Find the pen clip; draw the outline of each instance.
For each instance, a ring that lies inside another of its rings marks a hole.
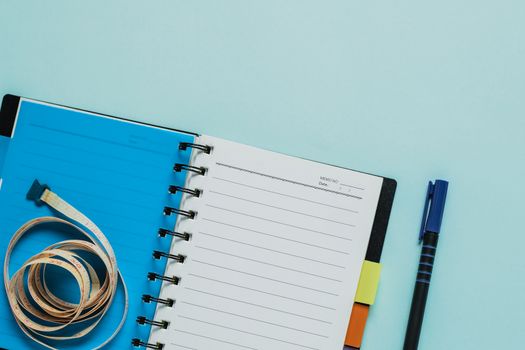
[[[422,240],[425,232],[425,227],[427,222],[429,210],[429,206],[434,190],[434,185],[430,180],[429,182],[427,192],[426,194],[424,207],[419,235],[419,243]]]

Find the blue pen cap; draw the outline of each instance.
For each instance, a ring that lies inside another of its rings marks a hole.
[[[443,180],[437,180],[433,183],[429,182],[425,203],[419,238],[421,240],[425,232],[439,233],[442,221],[448,186],[448,182]]]
[[[425,232],[430,232],[439,233],[442,221],[448,186],[448,182],[443,180],[436,180],[433,186],[433,192],[431,198],[431,203],[426,224]]]

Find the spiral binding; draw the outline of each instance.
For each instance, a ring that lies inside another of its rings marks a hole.
[[[149,349],[161,350],[164,348],[164,344],[160,343],[153,344],[144,342],[137,338],[133,338],[132,341],[132,345],[136,347],[143,347]]]
[[[199,197],[201,193],[201,190],[197,189],[188,189],[183,187],[171,185],[168,190],[168,191],[170,194],[174,194],[178,192],[181,192],[186,193],[192,195],[196,197]]]
[[[183,142],[179,143],[179,150],[187,150],[188,147],[200,150],[206,153],[206,154],[210,154],[212,149],[212,147],[207,145],[203,145],[191,143],[190,143]]]
[[[187,217],[190,219],[194,219],[196,214],[196,212],[190,210],[190,211],[183,210],[171,207],[164,207],[163,213],[165,214],[163,215],[169,216],[172,214],[182,215]]]
[[[167,298],[166,299],[158,298],[154,297],[150,295],[144,294],[142,297],[142,301],[146,303],[156,302],[157,303],[163,304],[167,306],[172,307],[175,301],[173,299]]]
[[[178,254],[176,255],[164,252],[158,251],[159,250],[154,250],[153,253],[153,257],[158,260],[162,258],[161,257],[174,260],[180,263],[184,263],[185,257],[184,255]]]
[[[149,281],[153,281],[160,280],[172,283],[173,284],[178,285],[180,281],[180,277],[174,276],[171,277],[163,275],[158,274],[153,272],[149,272],[147,277]]]
[[[175,163],[173,170],[176,172],[180,172],[184,170],[189,171],[196,173],[200,175],[205,175],[207,169],[203,167],[198,167],[180,163]]]
[[[165,329],[167,329],[169,325],[169,322],[164,320],[160,321],[147,319],[146,317],[142,316],[138,316],[136,320],[137,323],[141,325],[150,325],[159,327]]]
[[[174,172],[188,171],[193,172],[199,175],[206,175],[207,168],[194,166],[186,164],[176,163],[173,168]],[[147,276],[149,281],[154,282],[158,280],[170,283],[176,285],[180,284],[180,277],[174,276],[166,276],[153,272],[149,272]],[[165,329],[169,328],[169,322],[164,320],[157,320],[149,319],[144,316],[138,316],[136,322],[140,325],[149,325]],[[172,214],[182,215],[189,219],[194,219],[198,212],[190,210],[184,210],[171,207],[164,207],[163,214],[168,216]],[[181,233],[163,228],[158,228],[158,234],[162,239],[168,236],[180,238],[186,241],[190,240],[192,234],[185,232]],[[169,298],[164,299],[155,297],[144,293],[141,300],[145,303],[156,303],[161,304],[167,307],[173,307],[176,301]],[[211,154],[212,146],[182,142],[179,145],[179,150],[185,151],[190,148],[207,154]],[[179,263],[184,263],[186,256],[179,254],[175,254],[154,250],[152,255],[156,259],[164,258],[173,260]],[[197,189],[191,189],[179,186],[171,185],[168,189],[169,194],[175,194],[181,192],[198,198],[201,194],[201,190]],[[138,338],[133,338],[131,342],[134,347],[142,347],[148,349],[162,350],[165,345],[158,342],[156,344],[145,342]]]
[[[167,235],[180,238],[186,240],[184,241],[189,241],[191,237],[191,234],[187,233],[181,233],[174,231],[169,230],[161,228],[158,231],[159,236],[163,238]]]

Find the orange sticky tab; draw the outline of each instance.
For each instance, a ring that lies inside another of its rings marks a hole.
[[[361,346],[363,336],[369,311],[369,305],[366,305],[358,303],[354,303],[351,315],[345,340],[345,345],[353,347],[360,348]]]

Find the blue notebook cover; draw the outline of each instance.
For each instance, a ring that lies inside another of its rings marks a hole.
[[[0,176],[2,173],[3,166],[7,153],[10,139],[8,137],[4,136],[0,136]]]
[[[141,301],[142,294],[159,295],[160,283],[148,281],[147,272],[163,273],[166,260],[156,260],[151,257],[153,249],[169,251],[170,239],[158,237],[157,228],[174,228],[176,216],[163,216],[163,206],[179,207],[180,195],[170,195],[167,190],[169,185],[184,185],[186,173],[173,173],[173,163],[188,163],[191,152],[178,150],[179,142],[193,142],[194,135],[113,118],[20,98],[17,108],[18,115],[11,135],[0,135],[0,173],[2,180],[0,192],[0,251],[5,252],[10,237],[26,221],[40,216],[55,215],[47,206],[38,207],[26,199],[26,193],[35,179],[50,186],[52,190],[87,216],[102,229],[115,250],[119,267],[126,281],[129,293],[129,312],[123,329],[107,348],[114,349],[131,349],[131,338],[137,337],[147,341],[150,326],[140,326],[134,321],[140,314],[152,318],[156,304],[146,304]],[[119,321],[123,307],[123,293],[120,287],[109,313],[91,334],[78,340],[53,344],[61,348],[90,349],[99,344],[112,333]],[[20,242],[13,255],[10,267],[11,275],[28,258],[52,243],[72,237],[65,233],[58,233],[48,228],[41,228],[31,232]],[[0,299],[0,348],[15,349],[40,349],[18,327],[9,308],[3,287]],[[76,284],[71,280],[71,288],[63,288],[56,294],[73,300],[78,294]]]

